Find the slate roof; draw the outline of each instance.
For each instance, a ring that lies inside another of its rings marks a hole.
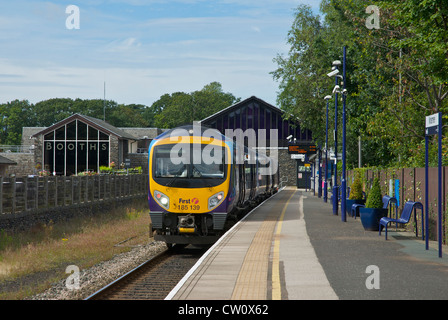
[[[279,114],[283,114],[285,112],[284,111],[273,105],[255,96],[251,96],[251,97],[245,99],[234,104],[219,111],[208,117],[203,119],[200,121],[201,123],[206,122],[214,118],[216,118],[225,113],[230,112],[234,109],[237,109],[251,100],[256,102],[269,108],[273,111]]]
[[[18,165],[17,164],[16,162],[9,159],[0,155],[0,164],[14,165]]]
[[[102,120],[92,117],[83,115],[77,113],[49,127],[45,128],[45,129],[34,134],[33,137],[47,134],[47,133],[57,129],[60,127],[77,119],[97,129],[106,133],[114,135],[121,139],[140,140],[140,139],[131,134],[124,131]]]

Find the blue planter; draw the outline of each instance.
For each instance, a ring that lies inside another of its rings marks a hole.
[[[365,202],[365,200],[359,199],[346,199],[346,212],[350,217],[351,213],[352,205],[355,204],[364,204]]]
[[[379,231],[379,222],[382,217],[386,217],[389,210],[385,209],[370,208],[360,207],[359,210],[362,224],[365,230],[372,231]]]

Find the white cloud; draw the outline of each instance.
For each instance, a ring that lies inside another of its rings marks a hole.
[[[3,102],[15,99],[27,99],[34,102],[55,97],[88,98],[102,98],[104,80],[107,85],[107,98],[122,103],[141,103],[150,105],[163,94],[178,91],[192,92],[213,81],[221,82],[224,90],[242,98],[255,95],[275,105],[277,85],[268,74],[276,68],[272,60],[278,53],[287,51],[286,36],[293,19],[291,8],[297,6],[297,1],[282,0],[258,1],[247,0],[237,1],[229,0],[215,1],[220,5],[226,5],[226,14],[211,15],[214,11],[192,12],[188,15],[171,15],[163,11],[159,14],[150,4],[158,4],[157,10],[163,8],[164,3],[172,5],[172,1],[143,1],[138,0],[94,1],[77,1],[81,10],[81,30],[69,30],[65,29],[65,5],[37,2],[24,10],[12,10],[16,13],[10,16],[1,9],[7,4],[0,4],[0,56],[5,58],[0,61],[0,94]],[[184,4],[209,7],[211,1],[177,0],[179,8]],[[119,13],[108,6],[126,3]],[[146,9],[152,18],[147,18],[143,13]]]

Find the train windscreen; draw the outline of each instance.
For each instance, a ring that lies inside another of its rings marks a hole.
[[[180,187],[202,187],[215,186],[221,184],[226,176],[226,151],[225,147],[221,146],[201,144],[166,144],[154,147],[153,160],[153,177],[157,183],[167,186]]]

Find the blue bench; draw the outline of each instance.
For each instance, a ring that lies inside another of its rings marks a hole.
[[[387,241],[387,227],[389,223],[394,222],[403,224],[407,224],[410,220],[412,212],[414,212],[414,220],[416,224],[416,235],[418,238],[418,228],[416,216],[416,210],[421,208],[422,218],[422,239],[424,239],[424,231],[423,233],[424,228],[423,224],[424,224],[423,216],[424,212],[422,202],[417,202],[409,201],[405,203],[405,204],[402,212],[400,218],[396,219],[385,217],[381,218],[380,222],[379,235],[381,235],[382,226],[386,227],[385,228],[385,238]]]
[[[395,204],[395,219],[399,218],[398,217],[398,202],[396,198],[387,195],[382,198],[383,206],[383,208],[389,208],[390,205]]]
[[[351,209],[351,213],[352,217],[354,217],[356,220],[356,216],[359,215],[359,208],[361,207],[365,207],[365,205],[363,204],[353,204]]]
[[[383,196],[382,200],[383,204],[383,209],[388,209],[390,204],[395,204],[395,216],[397,219],[398,211],[398,203],[396,198],[386,195],[387,196]],[[359,212],[359,208],[361,207],[365,207],[365,205],[363,204],[353,204],[351,209],[351,213],[352,215],[355,219]]]

